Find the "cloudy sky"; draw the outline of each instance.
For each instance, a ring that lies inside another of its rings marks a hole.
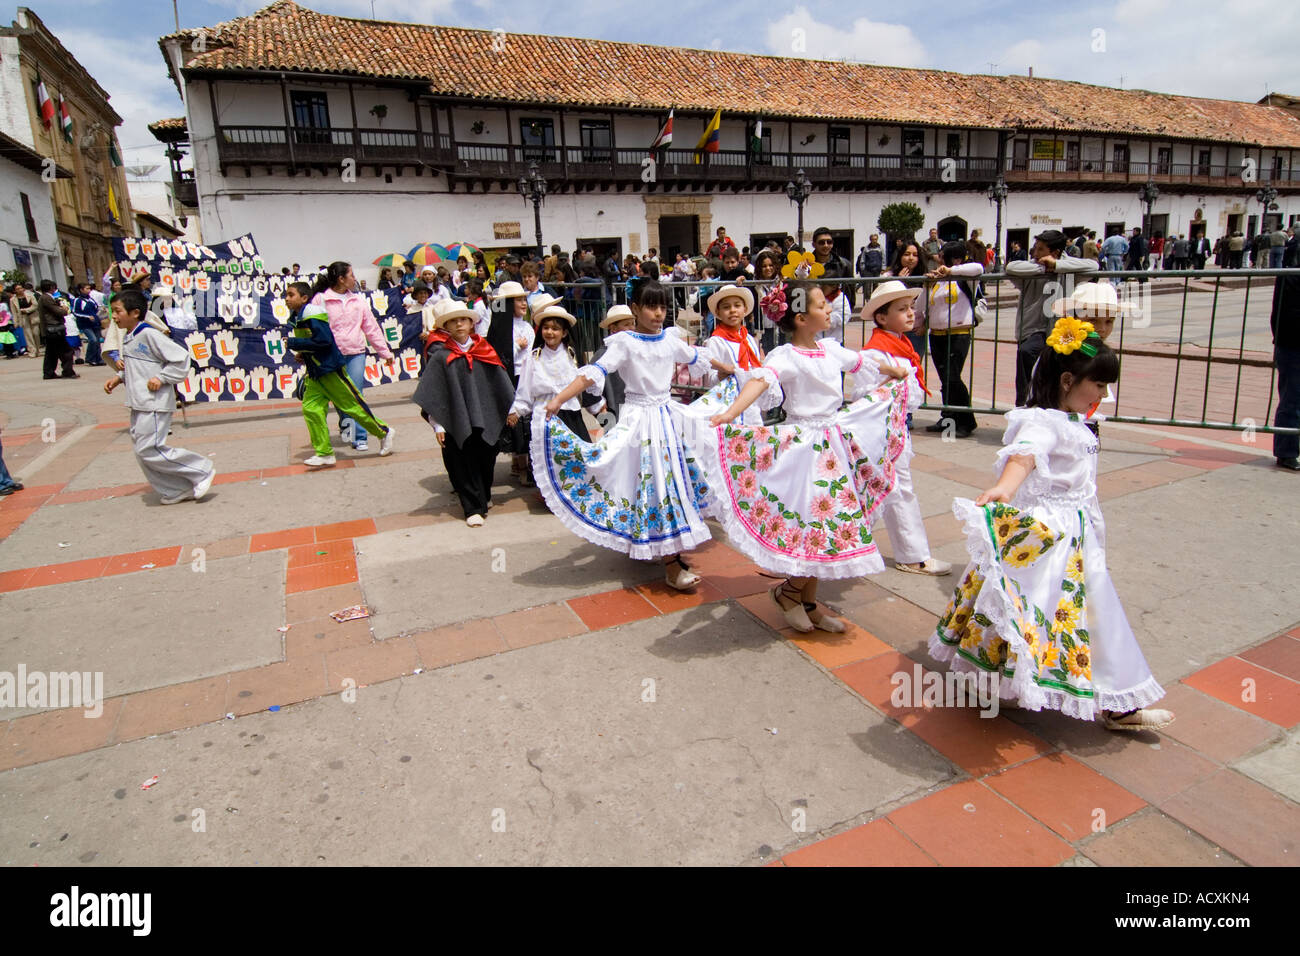
[[[302,5],[332,14],[392,20],[565,35],[664,45],[856,61],[905,67],[929,67],[969,73],[1024,74],[1033,66],[1035,75],[1129,88],[1254,102],[1271,90],[1300,94],[1300,4],[1283,0],[1127,0],[1034,6],[1025,0],[991,0],[950,6],[826,0],[802,0],[793,4],[679,0],[666,6],[628,0],[566,0],[558,3],[491,0],[302,0]],[[126,120],[118,132],[127,164],[163,163],[162,150],[146,129],[148,121],[183,113],[155,40],[176,27],[172,0],[24,0],[111,95],[111,104]],[[207,26],[255,11],[270,0],[177,0],[181,28]]]

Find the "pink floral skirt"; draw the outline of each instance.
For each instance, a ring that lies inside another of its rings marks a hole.
[[[894,487],[896,462],[906,446],[906,382],[890,382],[826,420],[795,420],[772,426],[733,424],[707,430],[698,452],[715,505],[714,514],[721,521],[731,543],[766,571],[795,577],[844,578],[884,571],[884,564],[873,538],[872,525],[884,499]]]

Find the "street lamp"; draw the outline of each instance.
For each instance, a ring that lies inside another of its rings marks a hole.
[[[803,207],[813,190],[813,184],[807,180],[804,169],[800,168],[796,174],[795,180],[787,183],[785,190],[788,198],[798,206],[798,236],[797,243],[801,249],[803,245]]]
[[[1269,208],[1273,204],[1277,197],[1278,193],[1276,189],[1270,186],[1266,186],[1259,189],[1255,194],[1255,199],[1261,203],[1260,232],[1261,235],[1266,232],[1266,222]]]
[[[1154,202],[1159,198],[1159,190],[1153,179],[1149,179],[1141,188],[1139,195],[1146,208],[1143,223],[1143,231],[1148,250],[1150,249],[1152,237],[1150,226],[1151,213]],[[1144,269],[1146,264],[1140,264]],[[1195,242],[1200,242],[1194,237]]]
[[[986,195],[990,202],[996,203],[996,225],[994,246],[995,254],[994,271],[1000,271],[1002,260],[1001,252],[1002,234],[1002,208],[1009,193],[1009,189],[1001,173],[999,173],[996,182],[987,189]]]
[[[540,216],[540,205],[546,196],[547,182],[539,172],[537,162],[530,162],[528,168],[528,175],[519,179],[517,185],[520,196],[531,201],[534,207],[537,249],[539,260],[544,258],[542,230]]]

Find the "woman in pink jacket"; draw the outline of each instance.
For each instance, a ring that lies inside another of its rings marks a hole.
[[[329,265],[325,273],[316,280],[312,304],[323,306],[328,314],[330,328],[339,349],[346,361],[345,371],[360,392],[363,387],[367,339],[383,359],[392,359],[393,355],[374,316],[367,298],[356,290],[357,283],[350,263],[335,261]],[[355,450],[364,451],[368,449],[367,434],[359,423],[340,414],[340,432],[345,439],[350,437]]]

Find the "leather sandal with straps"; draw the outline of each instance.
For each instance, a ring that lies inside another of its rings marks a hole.
[[[844,622],[823,612],[816,602],[802,602],[807,616],[813,625],[818,629],[833,633],[843,633],[846,629]]]
[[[793,587],[787,579],[776,588],[768,592],[773,602],[781,609],[788,624],[795,630],[801,633],[808,633],[815,629],[807,614],[800,589]],[[782,598],[791,603],[789,607],[785,606],[782,602]]]
[[[666,583],[671,587],[678,590],[688,590],[699,584],[702,579],[700,575],[692,571],[680,555],[676,555],[664,563]],[[674,564],[679,567],[674,569]]]

